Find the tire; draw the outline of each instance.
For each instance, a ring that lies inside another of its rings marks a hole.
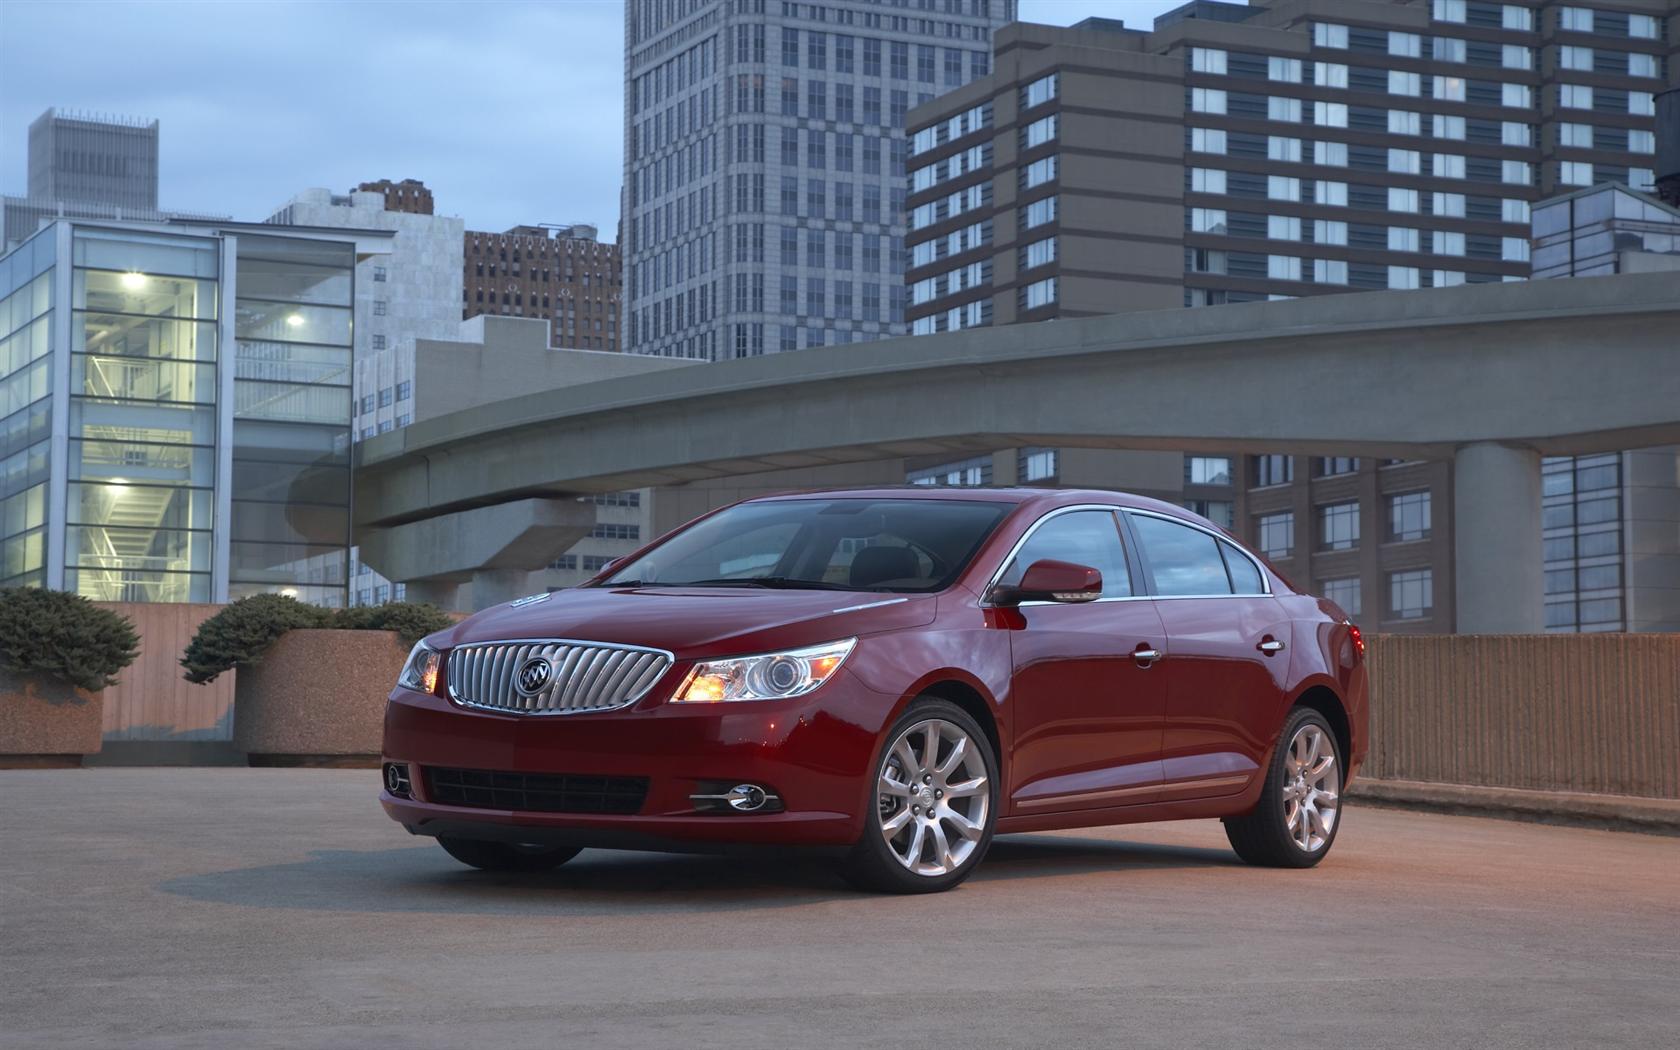
[[[1333,731],[1321,713],[1306,707],[1292,710],[1280,734],[1257,805],[1249,814],[1223,819],[1228,840],[1239,857],[1250,864],[1269,867],[1306,868],[1317,865],[1331,849],[1341,824],[1339,798],[1345,773],[1344,759]]]
[[[883,747],[871,771],[872,784],[902,787],[902,791],[872,791],[864,818],[865,830],[842,866],[842,876],[855,887],[871,891],[908,894],[938,892],[954,888],[975,870],[989,847],[996,824],[1000,783],[997,761],[988,737],[972,717],[949,701],[924,697],[916,699],[885,734]],[[930,765],[925,756],[930,728],[936,735],[936,752]],[[936,816],[927,818],[923,803],[932,800]]]
[[[437,842],[451,856],[464,864],[484,871],[522,873],[543,872],[558,867],[575,857],[582,850],[569,847],[549,847],[447,837],[440,837]]]

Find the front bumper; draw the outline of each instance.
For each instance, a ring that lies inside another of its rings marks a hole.
[[[392,693],[385,715],[384,761],[408,763],[413,798],[380,794],[386,813],[416,834],[623,848],[707,849],[731,845],[839,847],[857,841],[868,796],[867,783],[881,733],[893,714],[896,698],[871,691],[845,670],[814,693],[794,700],[695,705],[665,703],[659,692],[625,710],[554,717],[520,716],[463,708],[441,698],[400,688]],[[436,800],[427,769],[441,768],[502,772],[648,778],[647,796],[635,814],[533,812],[443,804]],[[719,782],[762,784],[781,797],[783,812],[750,814],[699,812],[690,795],[714,790]]]

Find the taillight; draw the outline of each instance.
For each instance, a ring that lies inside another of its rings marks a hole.
[[[1366,648],[1360,628],[1354,624],[1348,621],[1347,626],[1349,633],[1349,637],[1355,652],[1359,656],[1363,656]]]

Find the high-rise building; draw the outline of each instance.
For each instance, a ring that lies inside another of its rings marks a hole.
[[[633,352],[717,360],[903,334],[904,130],[908,110],[990,72],[992,33],[1016,16],[1016,0],[831,0],[821,4],[775,0],[629,0],[625,6],[624,222],[625,346]]]
[[[386,230],[394,233],[388,253],[359,262],[355,304],[354,433],[358,439],[405,424],[413,415],[411,400],[415,341],[422,338],[453,338],[460,327],[463,219],[433,214],[432,193],[416,180],[382,180],[342,195],[318,188],[302,192],[275,211],[268,222],[326,229]]]
[[[1666,446],[1570,457],[1546,457],[1542,462],[1542,524],[1546,629],[1553,632],[1680,631],[1680,447]],[[1538,203],[1533,210],[1534,278],[1562,278],[1670,269],[1680,282],[1680,210],[1621,186],[1601,185]]]
[[[184,213],[163,213],[158,210],[159,125],[158,121],[48,109],[30,125],[28,133],[26,195],[0,198],[0,249],[8,249],[35,233],[43,222],[56,218],[92,218],[163,221],[172,217],[215,218]]]
[[[330,607],[345,603],[350,534],[350,356],[357,261],[387,251],[390,234],[239,223],[128,223],[67,220],[53,222],[0,259],[0,385],[12,410],[0,425],[1,584],[46,586],[106,601],[217,602],[275,590]]]
[[[1184,17],[1163,16],[1150,33],[1095,19],[1067,29],[1018,24],[998,33],[995,72],[910,114],[909,318],[915,332],[1141,308],[1200,305],[1380,288],[1405,289],[1528,277],[1528,215],[1533,201],[1606,180],[1646,189],[1654,183],[1655,94],[1676,81],[1675,0],[1628,0],[1608,8],[1540,2],[1259,0],[1248,6],[1197,1]]]
[[[1156,20],[1153,33],[1097,18],[1067,29],[1017,24],[998,33],[995,73],[910,114],[909,318],[916,333],[1075,316],[1387,288],[1402,289],[1529,277],[1530,212],[1539,199],[1577,183],[1614,180],[1650,185],[1656,163],[1654,96],[1675,78],[1674,0],[1634,0],[1607,8],[1537,2],[1261,0],[1246,6],[1198,0]],[[1382,631],[1452,631],[1451,477],[1449,464],[1292,456],[1215,456],[1020,448],[991,457],[998,479],[1040,484],[1119,485],[1176,500],[1246,536],[1296,580],[1329,595]],[[965,464],[919,463],[917,480],[947,484]],[[1182,458],[1183,480],[1175,493],[1163,484],[1164,469]],[[1564,591],[1547,615],[1562,617]],[[1609,606],[1583,604],[1595,617]]]
[[[596,227],[576,223],[570,226],[521,225],[501,233],[466,231],[463,253],[463,291],[461,317],[469,319],[484,314],[549,320],[551,347],[613,351],[620,350],[621,262],[619,245],[599,242]]]

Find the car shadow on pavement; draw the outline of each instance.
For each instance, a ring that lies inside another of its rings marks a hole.
[[[376,850],[316,849],[308,860],[178,876],[157,885],[162,892],[199,901],[248,907],[379,913],[528,914],[537,911],[571,915],[749,910],[795,906],[858,896],[838,878],[832,861],[806,854],[743,857],[588,850],[566,866],[541,874],[497,874],[467,870],[432,845]],[[976,883],[1127,870],[1217,866],[1238,863],[1229,851],[1056,836],[999,837],[973,878]]]

